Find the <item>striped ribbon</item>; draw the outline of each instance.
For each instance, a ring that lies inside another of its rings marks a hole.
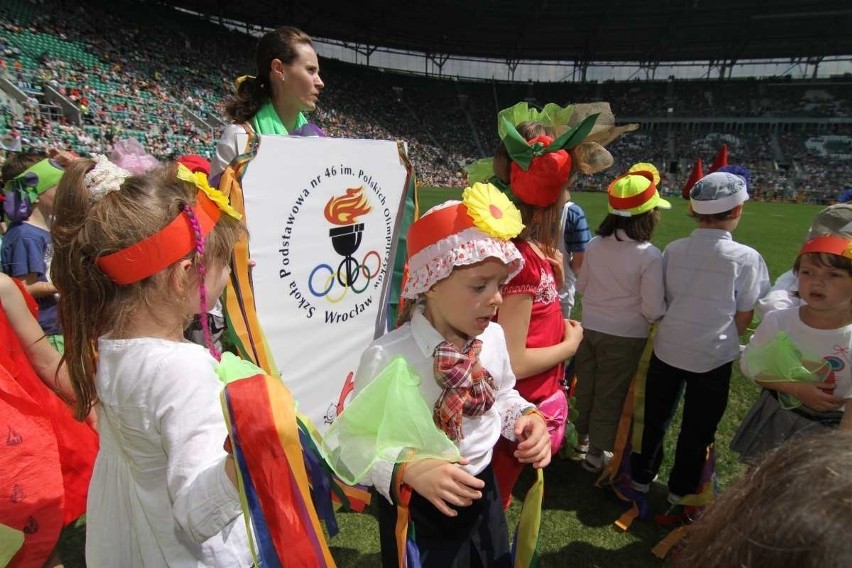
[[[283,567],[321,568],[335,566],[322,531],[311,493],[311,481],[305,460],[292,396],[279,379],[261,374],[226,385],[222,395],[223,409],[227,419],[231,443],[236,461],[244,511],[247,520],[251,519],[256,540],[252,545],[255,561],[268,568]]]
[[[279,375],[264,335],[256,312],[253,287],[249,265],[248,235],[244,233],[236,244],[231,261],[231,273],[229,282],[224,293],[225,302],[224,311],[227,324],[227,332],[243,358],[251,361],[273,376]],[[256,155],[258,146],[257,135],[249,128],[245,128],[249,138],[243,153],[236,158],[225,170],[220,178],[218,189],[228,197],[232,207],[245,217],[245,202],[241,183],[248,164]]]

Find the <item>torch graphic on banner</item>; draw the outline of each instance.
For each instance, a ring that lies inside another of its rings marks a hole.
[[[338,226],[329,230],[329,234],[334,250],[339,254],[344,257],[337,269],[336,276],[340,285],[347,288],[352,286],[358,279],[361,272],[361,267],[359,263],[353,256],[361,243],[364,223],[357,223],[358,217],[365,215],[372,210],[361,186],[356,188],[348,188],[343,196],[331,198],[326,205],[324,211],[325,218],[331,223]]]

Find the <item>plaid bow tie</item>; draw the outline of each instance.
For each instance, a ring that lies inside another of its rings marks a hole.
[[[434,375],[437,383],[443,390],[433,409],[433,418],[436,425],[447,434],[450,439],[457,442],[463,439],[462,426],[462,416],[480,416],[489,410],[494,403],[495,389],[493,379],[489,372],[481,366],[478,357],[482,347],[482,340],[472,339],[460,350],[449,342],[442,342],[436,348],[434,354]]]

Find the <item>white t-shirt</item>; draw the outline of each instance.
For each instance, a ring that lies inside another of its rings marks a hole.
[[[642,338],[648,336],[651,323],[665,315],[662,253],[650,242],[637,242],[627,237],[622,230],[618,230],[618,240],[615,235],[605,237],[597,236],[590,241],[585,254],[583,266],[577,284],[577,291],[583,295],[583,306],[582,323],[584,328],[621,337]]]
[[[763,320],[767,314],[773,311],[785,309],[803,304],[804,303],[796,294],[798,291],[798,280],[796,275],[791,269],[780,276],[770,290],[764,297],[760,299],[755,309],[756,315],[758,319]]]
[[[463,438],[458,444],[461,456],[469,460],[469,464],[462,467],[471,474],[476,476],[490,464],[493,448],[501,435],[513,441],[515,420],[528,408],[534,406],[527,401],[514,389],[515,379],[510,363],[503,330],[499,324],[492,322],[478,338],[483,342],[479,357],[481,365],[491,373],[496,389],[494,404],[488,411],[477,417],[464,417],[462,423]],[[422,397],[431,409],[443,391],[434,378],[433,357],[435,349],[444,339],[419,310],[415,310],[412,320],[373,342],[363,354],[354,379],[356,397],[395,357],[401,356],[412,366],[421,380],[419,388]],[[389,502],[394,463],[381,460],[374,465],[366,483],[374,486]]]
[[[99,361],[95,381],[100,404],[96,407],[99,421],[100,447],[88,493],[86,555],[90,567],[240,567],[252,564],[238,493],[223,469],[226,456],[223,446],[227,433],[219,397],[222,387],[214,370],[215,361],[200,345],[149,338],[117,340],[99,339]]]
[[[841,398],[852,398],[852,325],[828,330],[811,328],[802,322],[799,314],[800,306],[786,309],[773,311],[766,315],[756,330],[745,350],[740,364],[744,375],[754,380],[761,370],[748,367],[748,353],[756,347],[764,345],[775,339],[779,332],[785,332],[796,346],[809,358],[821,359],[827,362],[831,369],[826,380],[836,382],[834,396]]]

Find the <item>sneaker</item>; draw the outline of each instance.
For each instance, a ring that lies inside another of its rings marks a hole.
[[[613,457],[613,453],[609,451],[605,451],[594,448],[590,448],[582,464],[582,466],[585,470],[594,473],[600,473]]]
[[[586,457],[590,447],[589,443],[589,439],[588,435],[579,437],[577,445],[573,447],[573,451],[569,458],[575,461],[583,461]]]
[[[658,514],[654,516],[655,523],[665,527],[672,527],[691,524],[700,517],[704,510],[704,507],[684,505],[673,505],[663,514]]]

